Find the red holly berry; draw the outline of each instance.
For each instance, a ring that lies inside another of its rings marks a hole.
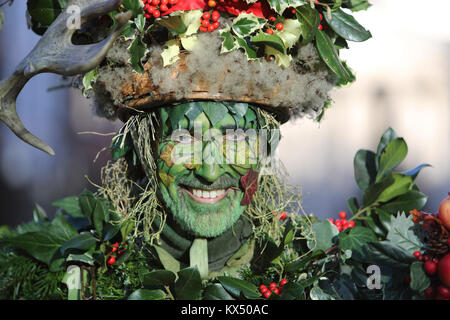
[[[324,20],[323,19],[323,15],[320,13],[319,12],[320,21]]]
[[[347,215],[345,211],[341,211],[340,213],[339,211],[339,216],[341,219],[345,219]]]
[[[160,10],[164,12],[169,10],[168,6],[164,4],[163,4],[159,6]]]
[[[208,30],[208,28],[206,27],[201,26],[199,29],[201,32],[207,32]]]
[[[112,247],[111,250],[111,252],[116,252],[118,248],[119,247]]]
[[[208,6],[212,8],[215,7],[216,7],[217,4],[216,3],[214,0],[209,0],[208,2]]]
[[[431,286],[429,287],[428,288],[424,290],[424,293],[427,299],[433,299],[434,295],[435,292],[434,287]]]
[[[211,14],[208,12],[204,12],[203,15],[203,19],[208,20],[211,18]]]
[[[212,24],[214,28],[215,29],[219,28],[220,24],[219,22],[215,22]]]
[[[213,32],[215,29],[213,25],[209,25],[208,27],[208,31],[211,32]]]
[[[348,222],[348,227],[353,228],[355,226],[355,222],[352,220]]]
[[[201,25],[204,27],[208,27],[210,24],[211,23],[207,20],[201,20]]]
[[[282,286],[286,284],[287,283],[289,282],[285,279],[282,279],[280,283],[280,286]]]
[[[282,212],[279,218],[279,220],[285,220],[287,217],[287,213],[286,212]]]
[[[275,33],[274,32],[273,29],[269,28],[270,29],[267,29],[266,33],[271,34]]]
[[[154,10],[153,15],[155,18],[159,18],[161,14],[159,10]]]
[[[430,275],[434,275],[436,273],[437,269],[437,264],[431,261],[426,261],[424,265],[424,269],[427,274]]]
[[[323,30],[323,26],[320,24],[318,28],[319,30]]]
[[[277,284],[275,283],[270,283],[269,288],[272,290],[276,288],[277,288]]]
[[[430,261],[430,256],[429,255],[425,255],[424,254],[423,259],[425,262]]]
[[[169,4],[173,5],[177,3],[179,1],[177,0],[169,0]]]
[[[119,247],[119,243],[117,242],[112,245],[114,247]]]
[[[265,298],[269,298],[271,295],[271,291],[268,291],[263,294]]]
[[[268,291],[268,289],[265,285],[261,285],[260,288],[260,292],[263,294]]]
[[[271,16],[267,19],[272,22],[276,21],[276,17],[275,16]]]
[[[212,12],[211,16],[212,20],[216,22],[217,21],[218,21],[220,17],[220,13],[219,12],[215,10],[215,11]]]
[[[280,289],[276,288],[272,290],[273,293],[278,294],[279,294],[279,290]]]
[[[108,259],[107,263],[110,265],[114,264],[116,262],[116,258],[112,256]]]
[[[415,251],[413,254],[415,258],[416,256],[417,260],[420,256],[421,258],[422,253],[420,251]]]
[[[153,0],[151,1],[152,5],[156,6],[159,5],[160,1],[161,0]]]
[[[278,31],[281,31],[284,27],[283,23],[279,22],[281,23],[277,23],[276,26],[275,26]]]

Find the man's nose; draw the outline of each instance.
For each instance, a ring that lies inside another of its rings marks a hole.
[[[207,181],[212,183],[225,173],[225,171],[222,166],[223,158],[223,154],[220,154],[221,150],[221,147],[217,145],[213,142],[207,142],[203,149],[202,156],[202,162],[200,166],[195,170],[195,174],[203,178]]]

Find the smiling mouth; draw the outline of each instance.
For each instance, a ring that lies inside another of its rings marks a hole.
[[[204,204],[214,204],[218,202],[227,196],[227,195],[233,188],[234,187],[230,187],[226,189],[221,189],[207,190],[194,188],[190,188],[185,186],[180,186],[180,189],[184,190],[191,198],[197,202]]]

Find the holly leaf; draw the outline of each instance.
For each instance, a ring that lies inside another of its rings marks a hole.
[[[244,195],[242,200],[241,203],[242,206],[246,206],[250,204],[253,196],[256,191],[257,191],[258,187],[258,177],[259,173],[251,168],[250,168],[245,175],[241,177],[240,182],[241,186],[244,191]]]
[[[146,54],[148,49],[147,48],[143,42],[141,36],[137,36],[131,44],[129,48],[129,51],[131,56],[129,61],[133,68],[133,70],[137,72],[143,74],[144,70],[142,63],[142,59]]]
[[[252,283],[244,280],[226,276],[221,276],[217,278],[224,288],[235,298],[239,298],[243,296],[249,299],[255,299],[259,298],[258,290],[256,286]]]
[[[145,275],[144,276],[143,283],[144,287],[166,286],[172,285],[175,281],[176,280],[176,276],[173,272],[166,270],[155,270]]]
[[[187,31],[187,27],[184,22],[181,16],[177,15],[175,16],[165,17],[161,18],[163,19],[157,20],[157,23],[167,28],[172,34],[177,35],[185,33]]]
[[[236,38],[231,32],[230,26],[228,24],[225,29],[220,30],[220,36],[224,39],[222,43],[221,52],[221,53],[225,53],[230,52],[238,48],[238,44],[237,43]]]
[[[286,47],[283,41],[278,35],[274,34],[268,34],[261,31],[260,33],[255,36],[251,37],[250,40],[251,43],[257,45],[264,45],[269,46],[285,54],[286,54]]]
[[[135,18],[140,14],[142,13],[142,8],[139,0],[123,0],[122,5],[126,10],[128,10],[132,11],[133,15],[133,18]]]
[[[325,19],[329,25],[338,35],[347,40],[357,42],[362,42],[367,40],[372,37],[371,33],[359,24],[353,16],[344,12],[343,10],[339,9],[331,13],[331,17],[328,17],[328,15],[324,15]]]
[[[236,41],[239,47],[240,48],[244,49],[244,51],[247,57],[247,59],[252,60],[258,59],[257,58],[257,54],[256,49],[250,46],[245,39],[240,38],[236,38]]]
[[[63,244],[60,249],[61,254],[65,254],[67,250],[74,249],[82,251],[88,251],[94,247],[95,247],[97,241],[91,234],[87,233],[82,233],[72,238]]]
[[[196,266],[195,267],[191,267],[183,269],[178,272],[178,279],[175,285],[175,294],[177,299],[182,300],[199,300],[202,287],[201,277],[199,272]]]
[[[302,32],[302,25],[298,20],[294,19],[287,19],[283,21],[284,28],[280,31],[276,30],[274,34],[272,35],[278,36],[282,41],[285,47],[290,48],[292,48],[298,41]],[[282,52],[285,53],[287,52]]]
[[[43,35],[47,29],[56,19],[60,13],[64,10],[67,5],[67,0],[52,1],[50,0],[27,0],[27,13],[29,16],[31,23],[31,27],[34,32],[39,35]]]
[[[78,196],[70,196],[54,202],[51,204],[54,206],[60,208],[64,211],[71,216],[75,218],[81,218],[85,217],[81,209]]]
[[[297,0],[267,0],[271,8],[281,15],[287,8],[292,7],[297,7],[302,6],[309,3],[307,2],[309,1]]]
[[[239,38],[243,38],[249,36],[257,30],[262,29],[266,21],[266,20],[258,17],[253,14],[243,13],[245,14],[239,14],[239,16],[233,20],[232,30]]]
[[[206,287],[204,291],[203,296],[204,300],[235,300],[223,287],[222,285],[218,283],[214,283]]]
[[[298,20],[301,24],[302,37],[303,37],[302,43],[305,44],[309,43],[313,40],[316,35],[318,28],[320,24],[320,17],[318,12],[314,9],[309,6],[303,6],[296,9],[296,15]]]

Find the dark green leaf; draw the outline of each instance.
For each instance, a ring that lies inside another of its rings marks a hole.
[[[244,49],[245,52],[248,59],[256,59],[257,57],[256,49],[248,45],[248,44],[245,40],[241,38],[237,38],[236,40],[240,48]]]
[[[133,70],[137,72],[143,74],[144,70],[142,63],[142,59],[145,55],[147,51],[147,47],[146,46],[143,42],[141,36],[137,36],[133,42],[132,43],[129,49],[131,55],[130,62],[133,68]]]
[[[303,38],[302,43],[305,44],[310,43],[314,38],[318,30],[320,23],[320,17],[318,12],[307,5],[297,8],[296,13],[297,18],[301,24]]]
[[[286,272],[300,272],[304,270],[309,262],[318,260],[321,258],[325,257],[325,252],[322,250],[317,250],[296,261],[289,263],[285,268]]]
[[[410,288],[415,291],[420,292],[424,291],[426,289],[430,286],[431,282],[424,270],[423,265],[423,263],[421,262],[416,261],[411,264],[410,271],[410,276],[411,280],[410,284]]]
[[[304,300],[304,287],[296,283],[292,282],[289,282],[283,286],[281,297],[282,300]]]
[[[352,198],[347,199],[347,203],[350,210],[353,216],[354,215],[358,212],[359,206],[357,199],[354,197],[350,197]]]
[[[235,300],[222,286],[221,284],[216,283],[210,285],[206,287],[203,294],[204,294],[204,300]]]
[[[142,8],[140,4],[140,0],[125,0],[122,2],[122,6],[127,10],[128,10],[132,11],[133,15],[134,19],[135,18],[140,14],[142,13]]]
[[[363,196],[363,204],[364,206],[368,206],[372,204],[377,201],[381,193],[395,182],[395,181],[392,175],[390,175],[381,181],[381,182],[371,185],[364,191]]]
[[[222,285],[233,297],[238,298],[242,295],[249,299],[255,299],[259,298],[258,289],[254,284],[244,280],[226,276],[222,276],[217,278]]]
[[[197,267],[191,267],[183,269],[178,272],[178,279],[175,285],[175,295],[178,300],[199,300],[202,286],[200,274]]]
[[[121,226],[117,225],[109,224],[111,223],[107,223],[104,225],[103,232],[103,241],[108,241],[112,239],[120,230]]]
[[[341,84],[345,84],[352,81],[354,77],[349,71],[342,63],[339,58],[339,56],[334,44],[326,33],[318,29],[316,36],[316,45],[320,55],[322,59],[329,68],[339,76]]]
[[[370,32],[363,27],[357,22],[353,16],[346,13],[343,10],[339,9],[331,13],[331,19],[328,18],[328,15],[324,15],[325,19],[329,25],[338,35],[347,40],[351,41],[360,42],[368,40],[372,36]]]
[[[109,207],[107,202],[102,199],[97,199],[95,207],[93,213],[93,223],[95,228],[99,235],[103,235],[103,228],[104,222],[109,220]]]
[[[359,261],[363,261],[372,264],[377,264],[389,266],[395,268],[408,268],[413,261],[415,260],[412,254],[408,253],[403,249],[395,245],[388,241],[383,241],[379,242],[375,242],[367,244],[363,247],[362,254],[357,251],[352,254],[352,259]]]
[[[128,297],[128,300],[161,300],[165,299],[166,295],[163,290],[155,290],[139,289],[135,291]]]
[[[53,206],[60,208],[66,212],[68,214],[75,218],[83,218],[84,216],[81,209],[78,196],[70,196],[52,203]]]
[[[88,218],[91,223],[92,223],[92,218],[93,212],[95,208],[96,202],[95,196],[90,192],[86,190],[79,197],[79,202],[81,210],[84,216]]]
[[[61,254],[65,254],[67,250],[71,249],[75,249],[83,251],[88,251],[94,247],[95,247],[97,241],[96,240],[91,234],[87,233],[83,233],[76,236],[72,238],[66,242],[62,245],[60,250]]]
[[[27,0],[27,12],[30,18],[31,22],[31,27],[33,31],[39,35],[42,35],[47,29],[56,19],[59,14],[63,11],[67,4],[67,0],[56,1],[50,0]]]
[[[371,185],[375,180],[376,174],[377,174],[375,162],[375,158],[376,156],[374,152],[367,150],[359,150],[356,154],[354,158],[354,171],[355,179],[359,188],[363,191],[367,189],[369,185]]]
[[[283,53],[284,54],[286,54],[286,48],[281,38],[275,34],[271,34],[265,33],[261,31],[259,34],[250,38],[250,42],[253,44],[258,45],[266,45],[272,47],[277,50]]]
[[[149,273],[144,276],[143,283],[144,287],[164,286],[168,286],[174,283],[176,278],[176,276],[173,272],[165,270],[156,270]]]

